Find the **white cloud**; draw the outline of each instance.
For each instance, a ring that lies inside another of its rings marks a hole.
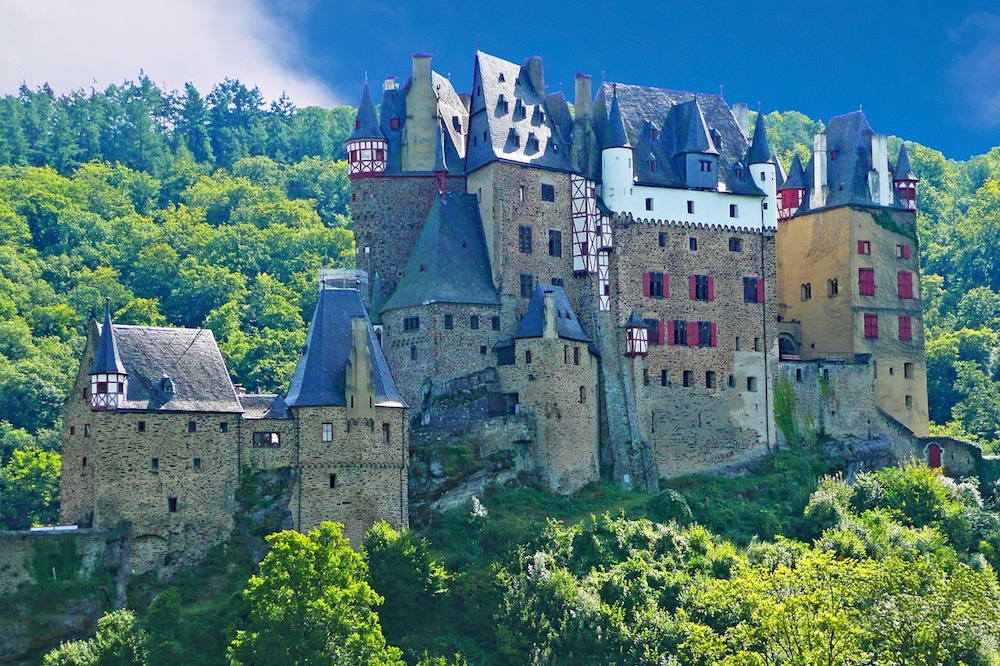
[[[32,88],[46,82],[59,94],[78,88],[102,87],[136,77],[141,68],[154,82],[169,89],[180,89],[187,82],[193,82],[203,95],[228,75],[251,87],[257,85],[266,99],[276,99],[284,89],[297,106],[315,105],[331,106],[339,102],[328,86],[301,66],[302,58],[294,32],[275,16],[268,14],[257,0],[0,0],[0,94],[15,93],[23,80]]]

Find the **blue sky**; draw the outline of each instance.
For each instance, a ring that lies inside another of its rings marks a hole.
[[[297,105],[356,103],[366,70],[376,85],[387,75],[408,76],[411,52],[432,52],[434,70],[451,77],[458,90],[468,90],[475,48],[518,63],[530,54],[543,56],[549,91],[562,87],[571,99],[574,72],[582,71],[607,80],[710,92],[722,85],[728,102],[760,103],[765,110],[797,110],[821,120],[862,107],[876,131],[894,134],[942,150],[949,158],[964,159],[1000,144],[1000,7],[997,2],[908,0],[904,1],[780,2],[564,2],[518,0],[411,2],[377,0],[115,0],[1,0],[0,24],[7,28],[0,44],[0,93],[15,92],[22,80],[33,86],[48,80],[58,92],[133,79],[141,68],[163,87],[179,88],[189,80],[205,91],[226,75],[257,85],[271,99],[286,89]]]

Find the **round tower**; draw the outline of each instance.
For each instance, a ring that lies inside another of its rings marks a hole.
[[[128,375],[120,358],[110,312],[110,304],[106,301],[106,310],[104,322],[96,348],[94,362],[89,373],[91,380],[91,410],[116,410],[124,403],[127,390]]]
[[[371,93],[366,79],[363,89],[361,100],[355,120],[354,130],[346,142],[348,157],[349,177],[353,179],[381,175],[386,171],[386,157],[388,143],[380,128]]]
[[[905,144],[901,146],[896,167],[894,171],[894,179],[893,181],[898,201],[908,210],[916,210],[916,184],[919,180],[916,175],[912,172]]]
[[[628,139],[621,113],[616,90],[614,90],[608,121],[604,133],[601,152],[602,172],[602,198],[612,210],[621,210],[630,195],[633,184],[633,149]]]
[[[806,189],[805,184],[805,176],[800,157],[795,154],[788,176],[778,189],[779,205],[779,219],[788,219],[792,217],[801,205],[804,199]]]
[[[758,111],[753,138],[745,160],[755,184],[766,194],[766,200],[763,205],[763,218],[765,226],[776,227],[778,217],[777,182],[777,170],[775,164],[771,160],[771,154],[767,139],[763,111]]]

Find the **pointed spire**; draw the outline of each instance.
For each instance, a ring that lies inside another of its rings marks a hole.
[[[676,106],[680,115],[681,130],[684,134],[678,149],[674,154],[694,153],[719,154],[712,140],[711,140],[708,127],[696,96],[690,100]]]
[[[373,100],[366,76],[361,99],[355,119],[355,127],[351,135],[349,136],[348,141],[361,139],[370,139],[374,138],[381,139],[385,138],[379,127],[379,123]]]
[[[764,114],[758,111],[752,142],[746,157],[746,162],[750,165],[764,163],[769,161],[771,154],[767,139],[764,118]]]
[[[894,172],[894,180],[910,180],[915,181],[919,180],[912,170],[905,145],[906,144],[902,144],[900,150],[897,163]]]
[[[602,149],[622,147],[631,148],[626,132],[617,96],[617,87],[613,84],[613,97],[607,125],[604,132],[604,139],[602,143]]]
[[[123,375],[127,374],[119,355],[117,344],[112,322],[110,307],[110,299],[106,299],[106,309],[104,321],[96,349],[94,362],[88,374],[119,374]]]
[[[804,189],[806,181],[804,169],[799,155],[796,152],[787,177],[779,188],[779,190],[792,189]]]

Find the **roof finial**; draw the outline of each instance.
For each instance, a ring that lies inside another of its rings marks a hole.
[[[724,84],[719,84],[719,91],[720,97],[723,96],[724,96]]]
[[[760,100],[759,99],[757,103],[758,105],[758,113],[761,113],[762,111],[762,104]]]

